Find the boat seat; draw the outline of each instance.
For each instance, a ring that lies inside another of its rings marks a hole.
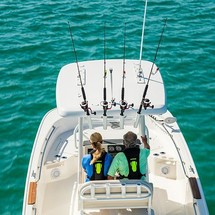
[[[152,184],[141,180],[100,180],[98,181],[93,181],[87,182],[83,184],[79,187],[79,210],[83,211],[91,209],[116,209],[137,208],[147,208],[148,214],[151,215],[152,211],[151,204],[152,198],[153,188]]]

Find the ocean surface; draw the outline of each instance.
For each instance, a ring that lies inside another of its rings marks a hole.
[[[72,27],[76,50],[79,61],[103,58],[103,35],[104,23],[106,23],[106,34],[107,58],[123,58],[123,33],[124,25],[126,21],[126,58],[130,59],[139,58],[142,22],[144,10],[144,1],[140,0],[63,0],[47,0],[39,1],[27,0],[23,1],[1,0],[0,5],[0,97],[1,104],[0,109],[0,215],[17,215],[22,213],[22,206],[26,175],[30,156],[34,140],[40,121],[47,111],[56,107],[55,94],[56,81],[59,70],[64,65],[75,61],[68,28],[68,20]],[[174,114],[187,141],[194,160],[202,183],[208,206],[211,215],[215,215],[215,65],[215,2],[210,0],[199,1],[195,0],[149,0],[147,13],[143,51],[143,59],[153,61],[163,25],[163,19],[168,18],[164,35],[156,61],[162,73],[166,86],[168,98],[168,108]]]

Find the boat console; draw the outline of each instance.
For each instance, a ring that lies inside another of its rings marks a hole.
[[[123,151],[125,148],[126,147],[122,144],[122,140],[104,140],[104,144],[103,142],[102,146],[105,150],[107,152],[111,154],[113,158],[116,154]],[[88,141],[86,143],[85,141],[83,145],[84,149],[83,150],[84,154],[88,154],[93,150],[91,144],[90,145]]]

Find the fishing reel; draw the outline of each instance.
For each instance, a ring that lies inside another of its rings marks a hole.
[[[143,106],[145,110],[148,108],[152,108],[153,110],[154,106],[155,105],[151,105],[151,103],[149,99],[145,98],[142,103]]]
[[[106,101],[103,101],[100,103],[104,110],[108,110],[112,109],[112,106],[116,106],[116,104],[114,100],[113,99],[110,103]]]
[[[125,110],[130,108],[134,106],[133,102],[132,104],[129,104],[125,101],[120,101],[120,105],[121,113],[120,115],[123,115],[123,113]]]
[[[88,115],[92,114],[96,115],[96,112],[95,111],[91,111],[93,110],[89,107],[88,106],[88,102],[87,101],[83,101],[83,103],[82,101],[80,105],[81,107],[87,114]]]

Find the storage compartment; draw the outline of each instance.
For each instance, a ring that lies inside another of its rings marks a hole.
[[[176,166],[177,162],[174,159],[174,158],[168,156],[164,153],[159,153],[161,154],[154,154],[153,157],[153,161],[152,170],[154,174],[160,176],[175,180],[176,178]]]

